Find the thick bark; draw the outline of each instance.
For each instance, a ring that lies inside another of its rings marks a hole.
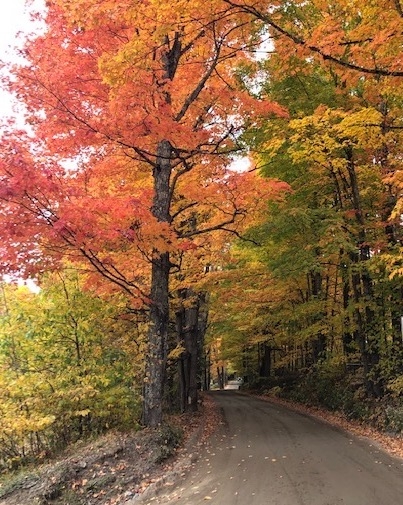
[[[169,319],[168,288],[169,264],[169,258],[168,254],[162,255],[153,262],[152,273],[153,283],[151,295],[152,299],[152,303],[150,309],[150,318],[148,336],[148,346],[146,360],[146,370],[144,388],[143,423],[147,426],[156,426],[162,422],[162,403],[164,387],[167,352],[167,343]]]
[[[147,426],[154,427],[162,422],[164,384],[166,372],[168,334],[169,326],[169,287],[170,259],[168,253],[155,250],[153,256],[151,278],[150,305],[150,313],[148,337],[148,350],[146,361],[143,408],[143,423]],[[152,213],[158,222],[171,223],[170,208],[171,189],[170,183],[172,168],[172,146],[168,140],[161,140],[157,147],[157,159],[153,169],[154,195]],[[165,48],[161,57],[161,61],[164,72],[164,77],[168,80],[172,81],[175,75],[181,54],[181,47],[180,34],[176,32],[172,41],[167,36],[164,42]],[[166,103],[170,103],[172,99],[168,91],[164,93]]]
[[[167,355],[167,346],[169,323],[169,283],[170,261],[168,253],[160,253],[154,250],[154,257],[152,262],[149,329],[148,334],[148,350],[146,360],[146,368],[144,390],[143,415],[143,423],[147,426],[155,427],[162,422],[163,404],[163,396]],[[154,188],[155,192],[152,212],[159,222],[170,222],[169,210],[170,204],[169,196],[171,191],[169,186],[171,170],[171,144],[167,141],[160,141],[157,152],[158,156],[156,165],[154,169]]]

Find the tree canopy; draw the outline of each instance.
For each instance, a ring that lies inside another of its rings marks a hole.
[[[399,1],[261,2],[231,0],[151,2],[76,0],[49,0],[44,14],[45,32],[27,39],[22,50],[25,62],[11,65],[3,83],[23,105],[26,130],[11,122],[2,128],[0,163],[0,196],[1,272],[10,276],[45,278],[72,266],[86,278],[82,290],[89,289],[105,302],[123,304],[127,313],[141,322],[130,327],[135,334],[141,328],[141,350],[134,346],[136,369],[139,351],[145,363],[144,369],[132,371],[137,382],[143,373],[143,424],[160,425],[168,396],[177,394],[181,408],[198,405],[195,390],[204,372],[206,387],[213,355],[219,369],[225,362],[252,382],[290,372],[299,374],[332,364],[360,370],[366,397],[381,398],[397,387],[401,366],[402,235],[401,231],[402,193],[401,147],[403,63],[401,53],[403,11]],[[239,158],[248,160],[240,171],[232,163]],[[53,339],[59,331],[47,320]]]

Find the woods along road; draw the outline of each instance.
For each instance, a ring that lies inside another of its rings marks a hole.
[[[211,503],[224,505],[403,505],[403,460],[394,458],[385,453],[369,440],[357,438],[316,419],[298,413],[272,403],[232,391],[221,391],[212,393],[214,399],[223,410],[225,422],[213,437],[190,472],[173,486],[164,486],[156,497],[148,498],[144,503],[192,505]]]

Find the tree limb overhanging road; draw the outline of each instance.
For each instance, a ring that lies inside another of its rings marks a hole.
[[[211,394],[223,411],[225,423],[216,433],[190,472],[173,487],[165,486],[157,496],[148,499],[145,503],[196,505],[208,502],[225,505],[397,505],[403,502],[403,460],[394,458],[385,453],[369,440],[357,438],[314,418],[303,415],[272,403],[232,391],[222,391]]]

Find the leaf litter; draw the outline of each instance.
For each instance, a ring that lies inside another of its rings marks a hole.
[[[81,442],[71,447],[57,458],[37,467],[25,469],[16,474],[10,474],[0,477],[0,504],[5,505],[126,505],[153,487],[173,485],[175,476],[183,474],[194,461],[199,447],[204,444],[220,422],[220,415],[213,400],[205,396],[199,413],[170,416],[168,425],[154,430],[148,429],[126,433],[110,432],[88,443]]]

